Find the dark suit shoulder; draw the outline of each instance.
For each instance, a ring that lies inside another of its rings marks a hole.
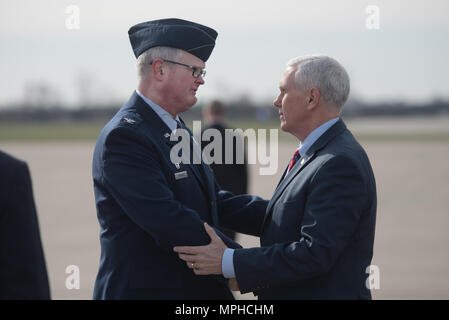
[[[354,159],[358,158],[362,155],[366,155],[366,154],[363,148],[360,144],[348,129],[345,129],[342,133],[334,137],[325,148],[321,150],[321,153],[326,153],[330,154],[334,156],[340,156],[349,158]]]
[[[8,154],[0,151],[0,190],[2,194],[5,194],[5,190],[10,189],[12,185],[20,185],[26,182],[26,180],[29,180],[29,171],[27,163]]]
[[[10,155],[2,151],[0,151],[0,172],[2,177],[5,175],[9,174],[12,170],[16,170],[22,168],[27,167],[27,165],[25,161],[21,160]]]
[[[9,203],[10,194],[13,187],[17,185],[21,185],[25,183],[29,174],[28,167],[25,161],[16,158],[4,152],[0,151],[0,208],[3,208],[8,201]]]
[[[329,173],[332,175],[345,172],[351,173],[351,176],[355,177],[359,177],[365,186],[373,184],[374,179],[370,162],[368,157],[364,149],[355,138],[349,130],[346,130],[336,137],[327,145],[327,147],[319,151],[317,155],[317,170],[314,177]]]

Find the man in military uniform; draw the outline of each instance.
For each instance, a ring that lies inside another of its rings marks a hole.
[[[217,32],[209,27],[181,19],[164,19],[141,23],[134,26],[128,32],[133,50],[137,59],[138,81],[137,89],[101,132],[95,148],[93,162],[93,175],[97,214],[100,225],[101,258],[94,290],[94,299],[233,299],[227,280],[221,276],[215,275],[199,277],[193,273],[194,265],[186,266],[173,251],[173,247],[179,245],[207,245],[210,239],[204,228],[205,223],[213,227],[229,248],[241,247],[216,229],[219,224],[243,233],[257,234],[261,225],[267,202],[259,198],[251,196],[236,196],[229,192],[219,190],[215,183],[212,171],[202,162],[198,164],[172,162],[170,156],[171,149],[177,143],[169,138],[178,129],[188,130],[178,115],[193,106],[197,102],[196,93],[199,87],[204,84],[205,64],[214,47]],[[249,227],[242,229],[237,226],[236,214],[241,219],[247,219]]]

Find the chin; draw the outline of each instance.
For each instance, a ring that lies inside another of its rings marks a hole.
[[[198,99],[194,96],[193,97],[191,101],[189,101],[190,107],[191,107],[196,104]]]
[[[182,108],[184,109],[180,112],[184,112],[188,110],[196,104],[197,100],[196,97],[195,99],[187,101],[186,102]]]
[[[280,129],[285,132],[288,132],[287,127],[287,125],[285,121],[281,121],[280,125]]]

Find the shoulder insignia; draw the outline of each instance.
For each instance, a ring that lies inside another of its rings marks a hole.
[[[128,113],[122,117],[121,122],[132,126],[139,124],[142,120],[141,116],[137,113]]]
[[[136,123],[136,120],[129,118],[125,117],[124,116],[123,121],[130,123],[128,124],[132,124]]]
[[[130,124],[134,124],[136,121],[133,119],[126,117],[125,117],[122,119],[126,122]]]

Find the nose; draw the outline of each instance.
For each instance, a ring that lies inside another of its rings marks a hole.
[[[204,76],[198,76],[200,77],[196,78],[195,82],[199,84],[199,85],[203,85],[205,82],[204,78],[202,77]]]
[[[273,105],[278,108],[281,108],[281,95],[277,95],[279,96],[274,100]]]

